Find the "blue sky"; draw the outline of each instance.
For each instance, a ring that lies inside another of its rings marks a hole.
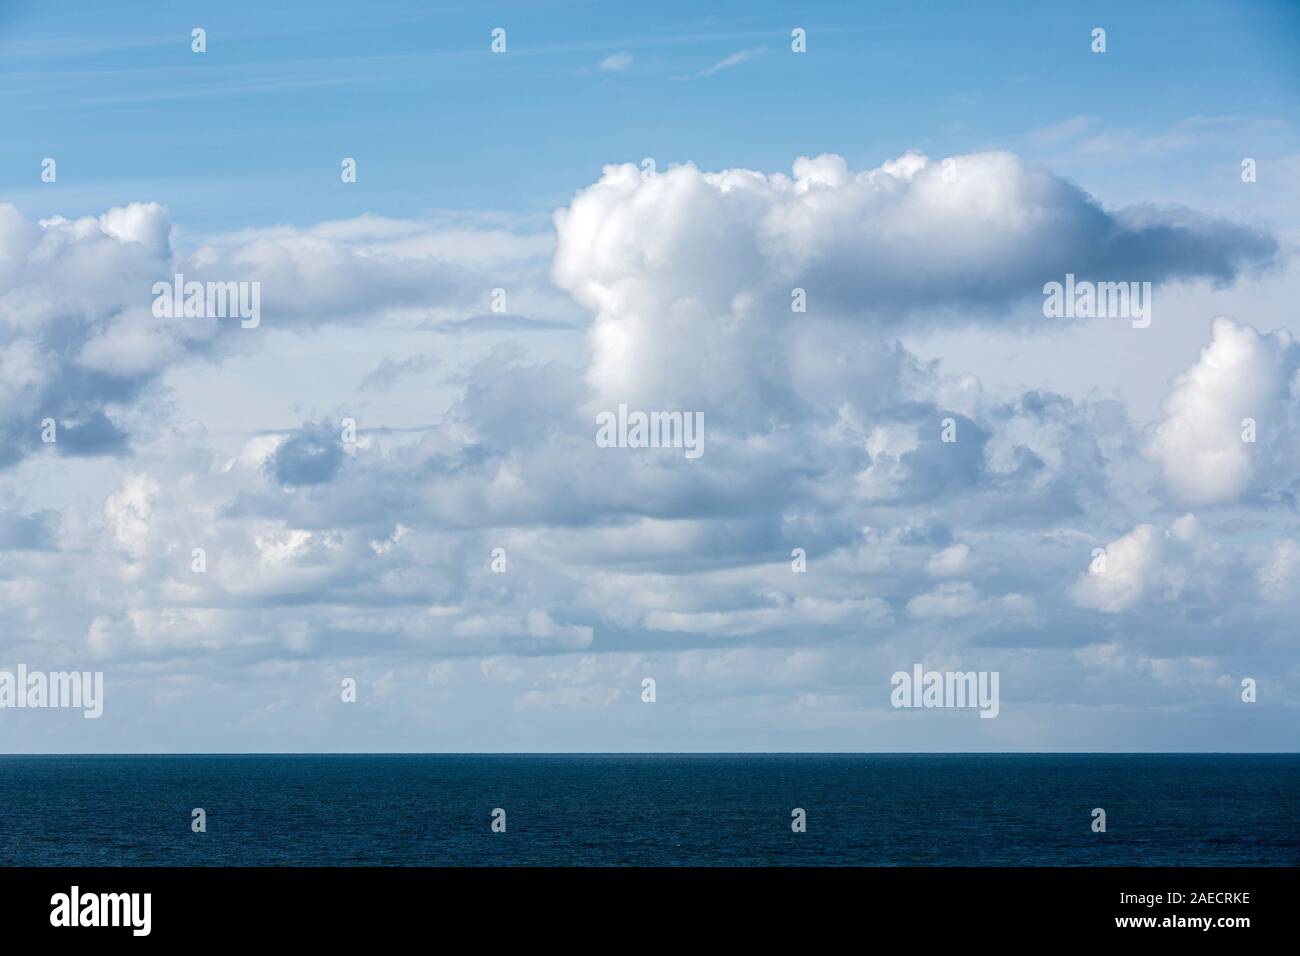
[[[1300,271],[1299,9],[1293,4],[673,4],[14,4],[0,15],[0,668],[103,670],[105,716],[0,709],[0,751],[519,750],[1294,750],[1297,736],[1295,613],[1300,602]],[[892,709],[889,676],[913,667],[1000,672],[1000,715]],[[598,445],[595,416],[625,406],[703,415],[705,454]],[[258,283],[261,323],[158,315],[152,285],[179,272],[197,281]],[[1085,281],[1151,283],[1150,325],[1122,316],[1046,318],[1042,289],[1070,273]],[[357,159],[358,182],[340,180],[342,158]],[[807,30],[807,53],[790,51],[792,28]],[[207,53],[190,51],[192,28],[206,29]],[[506,29],[506,53],[489,51],[495,27]]]
[[[1219,3],[962,4],[723,4],[710,15],[698,5],[368,3],[362,24],[352,3],[297,5],[149,3],[47,5],[6,3],[1,38],[7,147],[0,165],[0,185],[30,215],[83,212],[147,197],[165,203],[187,230],[231,229],[375,213],[389,216],[452,209],[546,215],[610,161],[694,162],[704,168],[785,169],[794,155],[836,151],[857,168],[897,154],[899,143],[937,156],[999,147],[1050,159],[1055,144],[1026,142],[1030,132],[1087,115],[1114,128],[1157,134],[1192,116],[1295,116],[1300,95],[1295,79],[1300,13],[1289,3],[1261,3],[1242,9]],[[1163,169],[1135,173],[1130,164],[1068,169],[1086,186],[1194,191],[1206,185],[1196,170]],[[62,183],[57,202],[32,176],[31,154],[59,157]],[[340,190],[336,162],[346,154],[362,164],[357,189]],[[788,56],[789,30],[796,24],[810,30],[812,56]],[[212,40],[202,58],[177,40],[200,24]],[[1097,24],[1109,30],[1108,53],[1094,57],[1085,38]],[[507,28],[508,56],[484,56],[494,26]],[[626,71],[600,71],[602,61],[621,52],[632,57]],[[739,52],[751,58],[706,77],[697,75]],[[1212,165],[1235,157],[1207,148],[1197,157]],[[1277,135],[1263,130],[1261,150],[1277,145]]]

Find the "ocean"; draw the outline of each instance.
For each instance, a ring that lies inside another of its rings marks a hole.
[[[1300,755],[915,755],[664,754],[660,755],[234,755],[0,756],[0,864],[57,866],[380,865],[500,865],[1221,866],[1300,865]],[[1106,833],[1092,832],[1094,807],[1106,810]],[[193,809],[205,810],[206,833],[191,831]],[[792,810],[805,810],[806,833],[792,832]],[[504,809],[505,832],[492,832],[493,810]]]

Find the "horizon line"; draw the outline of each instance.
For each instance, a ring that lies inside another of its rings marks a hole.
[[[928,757],[1063,756],[1300,756],[1300,751],[252,751],[246,752],[224,751],[176,752],[107,752],[101,753],[73,752],[2,752],[0,757],[280,757],[287,756],[353,756],[357,757],[406,756],[488,757],[496,756],[543,757],[600,757],[604,756],[641,757],[736,756],[740,757],[803,756],[891,757],[920,756]]]

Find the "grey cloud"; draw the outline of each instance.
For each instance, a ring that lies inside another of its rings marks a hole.
[[[570,323],[555,320],[532,318],[527,316],[487,313],[475,315],[462,319],[424,323],[421,327],[432,331],[448,333],[548,331],[561,331],[570,332],[581,331],[581,327]]]
[[[80,420],[65,423],[59,428],[56,446],[61,453],[76,456],[123,455],[127,453],[129,437],[125,431],[102,412],[95,411]]]
[[[344,458],[341,442],[341,429],[327,422],[314,425],[306,425],[281,444],[267,464],[268,469],[278,483],[285,486],[308,486],[321,484],[333,480],[341,468]]]
[[[424,352],[401,359],[386,358],[364,375],[358,387],[361,390],[381,390],[390,388],[401,377],[419,374],[437,366],[438,360],[436,356]]]
[[[25,514],[8,509],[0,508],[0,550],[18,550],[51,551],[57,550],[60,521],[59,513],[51,510]]]

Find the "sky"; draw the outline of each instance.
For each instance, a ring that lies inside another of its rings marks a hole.
[[[1300,736],[1296,615],[1300,602],[1300,270],[1300,7],[1292,3],[662,3],[11,3],[0,9],[0,670],[103,672],[104,713],[0,707],[0,752],[523,751],[1294,751]],[[926,671],[999,674],[1000,712],[892,706],[891,676],[920,664]],[[597,421],[621,408],[702,418],[702,450],[604,446]],[[155,282],[255,283],[258,318],[160,314]],[[1066,280],[1148,288],[1146,314],[1049,315],[1046,287]]]

